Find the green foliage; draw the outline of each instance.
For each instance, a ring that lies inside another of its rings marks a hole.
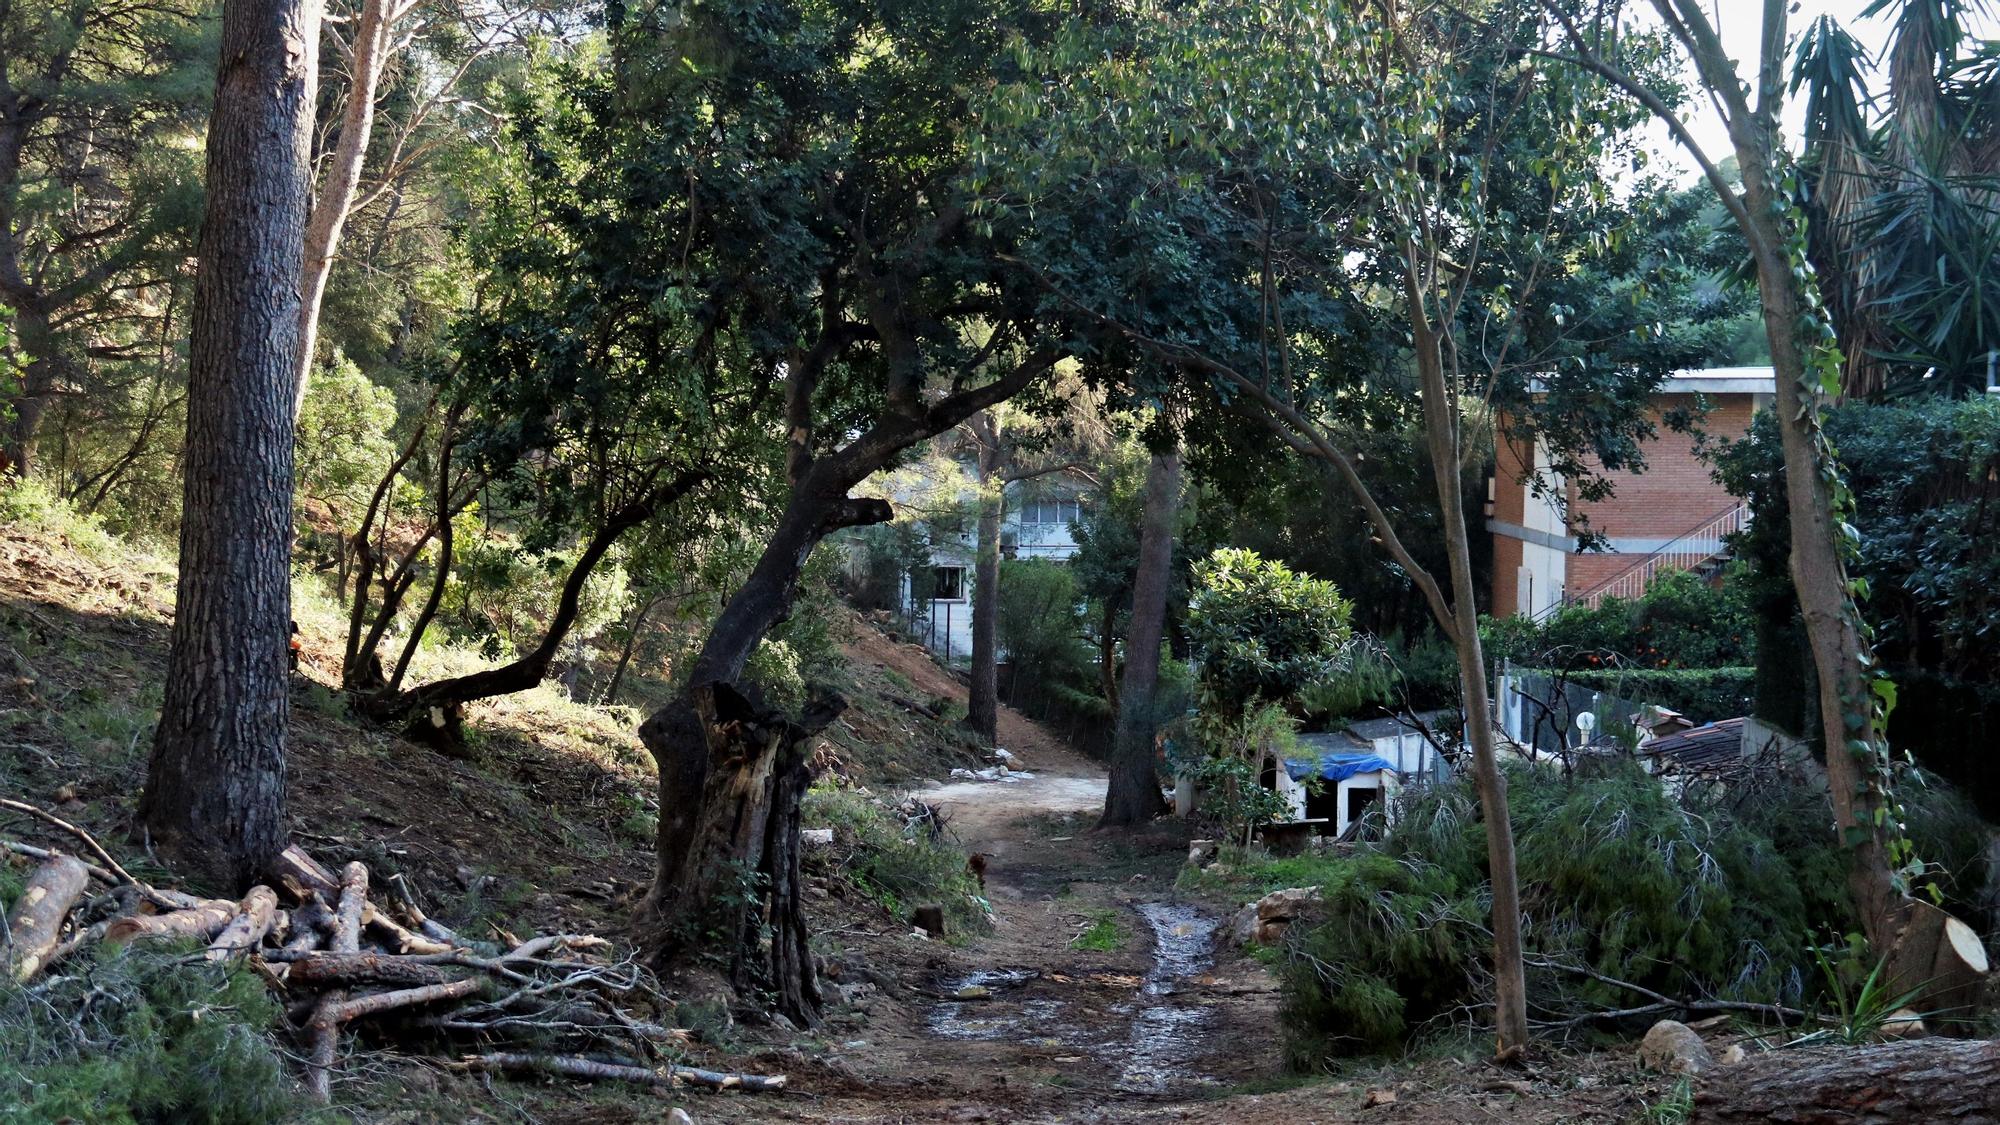
[[[318,367],[311,378],[299,418],[295,451],[297,491],[301,499],[323,502],[343,523],[357,517],[385,466],[394,455],[390,431],[398,420],[394,392],[375,384],[346,356],[336,352],[331,362]]]
[[[929,903],[940,904],[958,932],[982,932],[991,922],[977,882],[969,873],[965,854],[903,818],[879,800],[855,790],[817,785],[807,793],[802,810],[802,824],[809,828],[831,827],[836,835],[833,848],[808,851],[805,862],[823,865],[873,900],[899,922],[907,922],[912,907]]]
[[[1703,995],[1796,1005],[1818,993],[1801,935],[1845,931],[1853,921],[1843,888],[1844,859],[1824,825],[1829,814],[1824,791],[1778,778],[1732,805],[1672,792],[1629,762],[1611,762],[1564,777],[1558,772],[1519,764],[1507,770],[1529,947],[1531,1002],[1554,1013],[1624,1006],[1633,995],[1580,973],[1543,966],[1569,965],[1671,995]],[[1287,1053],[1295,1065],[1316,1066],[1332,1055],[1392,1051],[1434,1020],[1450,1018],[1480,994],[1479,968],[1488,952],[1483,828],[1469,781],[1457,780],[1412,791],[1382,845],[1350,860],[1318,860],[1286,876],[1317,878],[1326,887],[1322,918],[1300,929],[1283,967]]]
[[[1398,701],[1399,669],[1384,647],[1377,643],[1355,644],[1341,668],[1328,678],[1309,685],[1299,693],[1299,703],[1313,722],[1335,721],[1393,706]]]
[[[1869,959],[1866,941],[1858,934],[1851,934],[1838,946],[1813,946],[1812,954],[1824,985],[1824,1008],[1819,1021],[1824,1026],[1787,1044],[1791,1046],[1806,1046],[1832,1042],[1850,1047],[1878,1041],[1891,1016],[1913,1004],[1923,991],[1922,987],[1899,993],[1892,992],[1886,972],[1887,956]]]
[[[295,1118],[304,1109],[298,1089],[286,1073],[283,1052],[269,1036],[283,1014],[261,980],[240,965],[216,965],[171,948],[135,947],[85,952],[31,992],[8,981],[0,986],[0,1121],[29,1123],[68,1120],[111,1123],[188,1122],[252,1125]]]
[[[1114,952],[1123,947],[1129,935],[1125,928],[1119,923],[1117,911],[1108,909],[1094,912],[1087,927],[1069,942],[1069,948],[1082,951],[1105,952]]]
[[[1332,584],[1293,572],[1289,567],[1244,549],[1219,549],[1194,568],[1196,590],[1189,607],[1188,634],[1207,700],[1232,711],[1241,710],[1253,699],[1287,703],[1308,686],[1325,681],[1341,668],[1350,641],[1352,606]]]
[[[1596,607],[1575,603],[1563,606],[1539,622],[1523,616],[1481,620],[1482,643],[1487,655],[1531,667],[1663,669],[1705,669],[1749,665],[1754,651],[1755,623],[1740,569],[1732,570],[1718,586],[1687,571],[1665,571],[1655,576],[1638,599],[1606,598]]]
[[[1592,669],[1574,672],[1568,677],[1572,682],[1608,693],[1619,698],[1665,707],[1679,712],[1699,724],[1752,714],[1756,673],[1755,667],[1721,667],[1717,668],[1639,669]]]

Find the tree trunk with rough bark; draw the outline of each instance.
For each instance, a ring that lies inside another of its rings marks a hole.
[[[1123,684],[1119,692],[1118,717],[1105,808],[1098,827],[1127,827],[1147,823],[1168,811],[1158,781],[1155,746],[1157,727],[1156,692],[1165,628],[1167,596],[1172,577],[1173,539],[1178,517],[1181,488],[1181,462],[1177,451],[1154,454],[1149,462]]]
[[[665,962],[690,949],[731,950],[732,976],[739,985],[762,984],[777,998],[783,1012],[806,1027],[818,1021],[820,1006],[800,894],[798,806],[810,784],[809,742],[845,708],[838,698],[817,699],[800,721],[792,722],[765,705],[756,689],[713,681],[693,687],[647,722],[648,739],[667,738],[676,746],[699,746],[702,751],[661,758],[662,811],[657,840],[659,863],[645,915],[646,943]],[[761,943],[751,938],[767,923],[772,936],[759,965],[753,958]]]
[[[979,504],[974,582],[972,593],[971,659],[966,726],[989,745],[997,741],[997,619],[1000,584],[1000,540],[1005,500],[997,428],[987,412],[984,432],[993,439],[981,441],[978,464]]]
[[[299,341],[299,274],[306,206],[320,11],[318,0],[226,0],[223,11],[217,92],[207,140],[207,198],[193,307],[179,578],[164,697],[139,815],[155,843],[218,882],[242,886],[260,872],[285,844],[284,804],[293,447],[292,388]]]
[[[1919,1039],[1861,1047],[1829,1047],[1756,1053],[1740,1064],[1714,1069],[1697,1087],[1690,1121],[1710,1125],[1894,1125],[1922,1122],[1952,1122],[1958,1125],[2000,1125],[2000,1042]]]

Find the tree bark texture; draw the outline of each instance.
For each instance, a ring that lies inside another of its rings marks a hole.
[[[1177,451],[1154,454],[1149,462],[1124,674],[1118,697],[1118,718],[1105,807],[1099,827],[1132,826],[1149,822],[1167,811],[1158,782],[1155,745],[1159,717],[1156,711],[1156,693],[1165,629],[1167,596],[1172,577],[1173,539],[1178,517],[1181,489],[1181,462]]]
[[[305,230],[300,284],[299,339],[292,397],[293,419],[302,411],[314,359],[321,305],[344,225],[359,186],[372,129],[378,82],[389,53],[392,0],[364,0],[353,31],[351,81],[338,139],[327,172],[326,181],[313,204]]]
[[[1759,1053],[1736,1065],[1717,1069],[1699,1084],[1690,1121],[1704,1125],[1900,1125],[1921,1122],[1950,1122],[1956,1125],[1995,1125],[2000,1122],[2000,1042],[1917,1039],[1863,1047],[1829,1047]]]
[[[712,682],[696,686],[647,722],[648,729],[680,752],[659,756],[662,800],[655,880],[643,912],[648,944],[658,961],[670,961],[687,949],[724,941],[734,952],[731,974],[740,982],[762,975],[788,1016],[809,1025],[818,1019],[819,1003],[799,893],[799,806],[810,780],[809,741],[845,708],[840,699],[818,700],[796,724],[764,705],[754,689]],[[758,943],[741,939],[768,921],[773,931],[766,965],[754,966],[748,960]]]
[[[969,421],[980,436],[977,464],[979,492],[974,583],[972,592],[971,659],[966,726],[989,745],[997,741],[998,680],[997,673],[997,621],[1000,586],[1000,537],[1004,518],[1005,484],[1000,472],[1002,459],[997,422],[989,410]]]
[[[292,386],[299,341],[299,280],[317,66],[320,0],[229,0],[224,4],[216,98],[207,141],[206,204],[193,305],[179,580],[163,703],[139,813],[155,842],[212,878],[239,886],[251,881],[284,846],[285,735],[288,715],[289,557],[293,479]]]

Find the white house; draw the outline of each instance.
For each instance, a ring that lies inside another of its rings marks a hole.
[[[905,617],[916,624],[919,640],[949,662],[969,658],[971,647],[972,598],[977,550],[976,522],[968,520],[962,533],[933,544],[928,598],[913,598],[914,583],[905,575],[901,595]],[[1079,550],[1074,530],[1088,501],[1090,483],[1083,474],[1064,472],[1008,485],[1001,534],[1002,557],[1068,560]],[[960,499],[971,504],[977,497],[976,474],[968,463],[957,465],[963,479]]]

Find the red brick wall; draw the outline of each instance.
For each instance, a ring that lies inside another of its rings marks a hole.
[[[1659,431],[1655,440],[1645,443],[1646,472],[1638,474],[1623,472],[1608,474],[1616,492],[1607,500],[1578,504],[1573,513],[1586,518],[1589,529],[1611,537],[1670,539],[1691,530],[1737,502],[1710,476],[1710,467],[1695,456],[1692,437],[1668,431],[1655,412],[1654,419]],[[1748,431],[1753,411],[1753,397],[1747,394],[1709,395],[1711,406],[1702,427],[1713,436],[1735,438]],[[1660,411],[1693,406],[1691,395],[1662,395]],[[1578,572],[1572,566],[1570,588],[1575,590]]]
[[[1574,484],[1570,491],[1572,528],[1584,527],[1613,538],[1670,539],[1688,532],[1737,502],[1710,475],[1710,467],[1696,456],[1692,436],[1671,432],[1660,419],[1667,410],[1693,407],[1693,395],[1661,395],[1653,419],[1658,430],[1655,439],[1644,444],[1646,471],[1608,473],[1615,491],[1609,499],[1587,503],[1577,500]],[[1524,445],[1506,440],[1503,426],[1497,448],[1494,519],[1520,526],[1526,506],[1526,489],[1520,482],[1531,451]],[[1495,534],[1491,612],[1503,616],[1518,612],[1516,573],[1522,561],[1521,542],[1510,536]],[[1565,588],[1572,593],[1586,590],[1630,568],[1640,554],[1570,554],[1566,565]],[[1746,433],[1755,410],[1754,396],[1746,394],[1707,395],[1710,407],[1701,425],[1713,437],[1737,438]]]

